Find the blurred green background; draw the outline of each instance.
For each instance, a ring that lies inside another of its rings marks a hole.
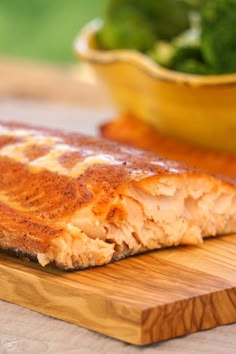
[[[103,14],[108,0],[0,0],[0,55],[38,59],[60,62],[71,62],[76,61],[72,48],[75,37],[84,24],[95,17]]]

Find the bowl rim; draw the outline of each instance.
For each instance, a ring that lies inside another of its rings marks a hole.
[[[196,75],[179,72],[167,69],[159,65],[146,55],[134,50],[101,50],[94,48],[91,44],[94,39],[95,35],[101,28],[103,24],[103,20],[100,18],[95,18],[86,24],[79,33],[74,42],[74,48],[75,54],[78,58],[93,64],[113,64],[117,62],[124,62],[129,63],[138,67],[144,71],[152,78],[170,82],[175,82],[193,86],[197,86],[236,85],[236,73],[231,74],[213,75]]]

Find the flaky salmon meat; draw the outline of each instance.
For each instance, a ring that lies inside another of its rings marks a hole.
[[[32,256],[43,266],[52,262],[63,269],[77,269],[100,265],[145,251],[182,244],[200,244],[204,237],[236,232],[236,187],[233,182],[229,183],[206,174],[189,169],[176,162],[167,161],[149,153],[119,145],[105,140],[74,134],[21,125],[0,123],[0,248]]]

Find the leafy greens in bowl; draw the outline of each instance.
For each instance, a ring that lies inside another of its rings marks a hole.
[[[210,75],[230,73],[236,73],[236,0],[119,0],[110,0],[104,19],[103,26],[96,36],[96,41],[100,49],[105,50],[128,49],[139,51],[147,55],[157,63],[169,69],[181,72],[200,75]]]
[[[75,51],[79,58],[89,64],[106,85],[118,110],[122,114],[129,114],[142,120],[160,132],[166,135],[191,144],[209,149],[236,153],[236,141],[235,137],[236,127],[236,69],[234,70],[236,47],[225,45],[234,41],[229,31],[230,21],[226,23],[224,18],[219,18],[219,25],[223,26],[222,31],[225,35],[225,40],[212,40],[217,37],[210,29],[205,32],[201,28],[201,44],[186,48],[184,44],[189,41],[189,34],[181,34],[182,30],[179,25],[175,27],[175,33],[174,54],[170,56],[170,40],[157,39],[157,45],[161,46],[162,56],[155,60],[151,59],[149,53],[153,53],[153,48],[138,50],[127,48],[101,49],[101,44],[98,39],[105,29],[104,21],[95,20],[87,24],[75,41]],[[199,24],[199,16],[194,18],[196,11],[209,11],[208,17],[215,19],[215,11],[211,10],[215,2],[221,9],[235,6],[236,0],[185,0],[185,6],[194,15],[192,19],[194,27],[191,40],[194,44],[197,36],[194,32]],[[146,2],[151,4],[151,0],[140,0],[135,2],[137,9]],[[111,0],[111,3],[134,3],[134,0]],[[184,0],[165,0],[164,3],[182,3]],[[206,54],[199,50],[203,45],[203,41],[205,41]],[[163,4],[163,0],[155,0],[152,4]],[[227,9],[228,16],[236,17],[236,10],[230,14]],[[218,25],[214,19],[212,23],[212,28]],[[169,60],[168,65],[160,61]],[[216,59],[212,53],[218,53]],[[118,17],[118,7],[115,11]],[[185,57],[189,54],[188,61]],[[173,67],[173,63],[179,66]]]

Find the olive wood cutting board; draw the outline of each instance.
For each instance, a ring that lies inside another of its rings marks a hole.
[[[236,322],[236,235],[207,239],[201,247],[180,247],[152,252],[123,260],[103,267],[74,272],[66,272],[50,267],[44,269],[35,263],[20,260],[4,254],[0,254],[0,298],[7,301],[21,305],[47,315],[70,322],[130,343],[142,345],[159,341],[230,323]]]

